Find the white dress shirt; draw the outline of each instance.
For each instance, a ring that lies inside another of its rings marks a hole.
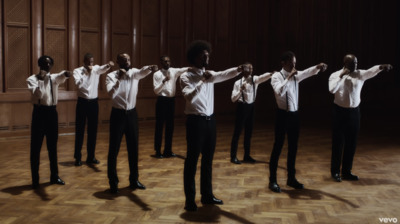
[[[84,66],[74,69],[73,74],[74,79],[75,83],[78,87],[78,96],[82,98],[89,99],[94,99],[98,97],[98,87],[100,75],[104,73],[110,69],[111,68],[107,65],[100,66],[98,65],[93,65],[90,74],[88,71]]]
[[[278,108],[284,110],[294,112],[298,110],[298,103],[299,91],[298,84],[303,80],[309,77],[317,74],[321,70],[316,67],[318,66],[314,66],[302,71],[297,71],[297,74],[289,80],[285,79],[289,76],[290,72],[288,72],[282,68],[282,70],[273,74],[271,80],[271,84],[273,88]]]
[[[255,101],[258,85],[270,79],[272,75],[272,73],[265,73],[259,76],[251,76],[247,77],[247,78],[243,77],[235,82],[234,87],[232,91],[231,98],[232,102],[236,102],[237,101],[243,103],[251,104],[255,102]],[[242,92],[241,89],[242,85],[245,85],[245,87]]]
[[[154,73],[153,78],[153,82],[154,90],[155,94],[159,96],[170,97],[174,97],[176,92],[176,81],[179,77],[182,74],[187,71],[187,68],[169,68],[168,70],[162,69]],[[163,79],[164,80],[166,76],[169,76],[169,80],[163,83]]]
[[[53,106],[57,105],[58,101],[58,88],[60,84],[64,83],[67,78],[64,74],[66,72],[62,70],[62,72],[54,74],[47,73],[43,80],[39,80],[36,74],[32,75],[26,79],[29,91],[32,93],[31,102],[34,104],[48,106]]]
[[[184,98],[186,99],[185,114],[191,114],[196,115],[209,116],[213,114],[214,110],[214,83],[218,83],[232,78],[238,75],[239,73],[236,68],[232,68],[221,72],[209,71],[212,76],[208,80],[202,81],[203,75],[205,71],[204,69],[193,68],[195,73],[187,72],[181,75],[180,82]]]
[[[333,73],[332,74],[329,79],[329,90],[334,96],[334,103],[341,107],[348,108],[354,108],[358,107],[361,101],[360,94],[361,96],[361,90],[363,85],[365,81],[377,75],[381,71],[380,66],[381,65],[377,65],[367,70],[357,70],[340,78],[340,74],[342,73],[343,69]]]
[[[138,90],[138,86],[139,80],[145,77],[151,73],[148,66],[144,66],[142,69],[130,68],[122,78],[118,79],[119,74],[119,70],[117,70],[107,74],[106,81],[106,88],[108,92],[112,99],[112,107],[119,109],[128,110],[134,109],[136,105],[136,99]]]

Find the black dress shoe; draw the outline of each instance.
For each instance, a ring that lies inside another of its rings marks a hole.
[[[331,175],[334,181],[335,180],[337,182],[341,182],[342,181],[339,173],[335,173]]]
[[[38,189],[39,187],[39,183],[35,182],[36,183],[32,183],[32,189]]]
[[[184,209],[187,211],[197,211],[197,206],[195,202],[190,202],[192,203],[186,203]]]
[[[241,162],[235,157],[236,158],[231,158],[230,162],[231,160],[231,163],[237,164],[241,164]]]
[[[157,153],[153,156],[156,158],[163,158],[163,155],[159,152],[155,152]]]
[[[117,187],[114,187],[110,188],[109,192],[112,194],[116,194],[120,192],[119,191]]]
[[[269,189],[273,191],[273,192],[280,193],[281,191],[280,187],[279,186],[276,182],[270,182],[269,185]]]
[[[95,158],[94,158],[90,160],[86,160],[86,164],[98,164],[101,162]]]
[[[204,204],[218,204],[222,205],[223,203],[223,201],[214,197],[215,196],[210,196],[212,197],[202,197],[201,199],[201,203]]]
[[[296,178],[292,178],[287,180],[287,185],[296,189],[304,189],[304,185],[299,182],[298,182]]]
[[[255,163],[257,161],[250,156],[245,156],[243,160],[243,162],[251,163]]]
[[[348,180],[355,181],[359,180],[359,177],[355,175],[354,175],[351,173],[344,173],[346,174],[342,174],[342,179],[344,180]]]
[[[142,189],[142,190],[146,189],[146,187],[138,181],[134,181],[136,182],[131,183],[129,187],[134,190],[137,189]]]
[[[75,160],[75,164],[73,165],[77,166],[81,166],[82,164],[81,160]]]
[[[172,152],[169,152],[165,153],[164,151],[164,154],[162,156],[166,158],[175,157],[176,157],[176,154]]]
[[[60,178],[58,177],[50,180],[50,184],[52,184],[65,185],[65,182]]]

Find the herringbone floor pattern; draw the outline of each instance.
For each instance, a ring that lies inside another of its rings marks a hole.
[[[218,122],[218,141],[213,166],[213,186],[215,195],[225,201],[223,206],[202,206],[200,202],[199,187],[199,168],[196,179],[198,212],[190,213],[184,211],[183,174],[183,166],[186,147],[184,121],[176,121],[173,150],[179,157],[164,159],[153,158],[153,123],[140,123],[139,179],[148,189],[132,191],[128,188],[128,166],[126,147],[123,142],[118,159],[118,173],[120,181],[120,193],[116,196],[108,194],[107,164],[108,136],[107,130],[102,130],[98,135],[96,157],[101,161],[100,165],[75,167],[73,157],[74,135],[61,135],[58,144],[58,153],[60,177],[66,182],[65,186],[49,185],[49,163],[45,145],[42,148],[40,169],[41,185],[38,190],[32,190],[29,160],[29,137],[14,137],[0,138],[0,223],[6,224],[23,223],[99,223],[103,224],[136,223],[381,223],[380,218],[400,218],[400,142],[395,127],[377,131],[372,127],[364,127],[361,132],[353,169],[354,173],[360,176],[360,180],[355,182],[346,181],[339,183],[333,182],[330,177],[330,127],[303,126],[301,130],[298,155],[296,164],[298,180],[305,184],[305,190],[295,190],[286,186],[286,145],[279,160],[278,180],[283,192],[279,194],[268,191],[268,164],[273,142],[273,125],[256,125],[252,141],[252,155],[259,163],[235,165],[229,162],[229,148],[233,127],[232,122]],[[243,150],[241,146],[238,151],[238,159],[242,158]],[[83,153],[84,160],[86,155],[84,146]]]

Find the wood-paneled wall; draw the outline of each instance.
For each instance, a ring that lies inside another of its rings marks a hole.
[[[83,55],[89,51],[95,56],[95,63],[102,64],[115,59],[118,53],[126,52],[132,56],[133,66],[138,67],[148,64],[158,64],[160,55],[170,55],[174,67],[186,66],[185,48],[193,39],[205,39],[212,43],[213,49],[210,64],[211,70],[220,70],[235,66],[246,61],[253,62],[256,74],[280,69],[279,56],[283,50],[293,50],[297,56],[297,68],[301,70],[321,62],[329,64],[328,71],[301,84],[300,91],[300,104],[303,112],[311,112],[311,117],[325,118],[330,110],[333,98],[327,90],[327,81],[330,74],[342,67],[342,58],[347,53],[353,53],[359,58],[359,68],[368,68],[379,63],[390,63],[395,66],[395,70],[366,83],[362,95],[363,107],[370,109],[398,110],[400,105],[391,103],[387,96],[390,95],[399,100],[399,48],[398,40],[399,36],[399,3],[395,0],[352,1],[300,0],[278,1],[274,0],[70,0],[2,0],[0,6],[1,17],[0,46],[0,134],[20,130],[29,130],[32,108],[25,81],[28,76],[38,72],[37,59],[44,54],[52,56],[56,61],[52,71],[71,70],[82,65]],[[75,119],[76,89],[72,78],[61,87],[58,107],[60,127],[73,127]],[[140,119],[153,119],[156,99],[152,89],[152,78],[148,77],[140,81],[137,105]],[[226,115],[234,115],[235,105],[229,100],[234,80],[230,80],[216,85],[215,113]],[[271,86],[267,83],[260,86],[257,98],[257,119],[268,121],[275,105]],[[100,86],[100,124],[108,124],[111,103],[105,89],[103,75]],[[178,88],[177,95],[176,116],[183,117],[184,101]]]

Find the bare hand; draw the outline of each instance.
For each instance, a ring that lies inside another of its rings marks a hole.
[[[114,62],[113,61],[109,61],[108,66],[109,67],[113,67],[114,66]]]
[[[324,63],[321,63],[317,65],[317,68],[322,72],[323,72],[327,69],[328,65]]]
[[[158,70],[158,66],[156,65],[150,65],[148,69],[152,71],[153,72],[157,71]]]
[[[66,77],[70,77],[71,76],[71,72],[69,71],[65,71],[64,74]]]
[[[207,80],[212,76],[210,72],[206,71],[205,71],[203,75],[203,81],[206,80]]]
[[[45,76],[46,76],[47,72],[43,70],[39,70],[41,71],[37,74],[37,78],[40,80],[44,80]]]
[[[339,77],[341,78],[345,75],[350,74],[350,70],[348,68],[344,68],[342,72]]]
[[[287,78],[288,80],[293,77],[293,76],[297,74],[297,70],[293,68],[293,69]]]
[[[237,71],[240,72],[249,72],[250,70],[249,65],[245,64],[241,64],[243,65],[239,65],[237,68]]]
[[[389,71],[394,68],[393,67],[393,66],[389,64],[382,64],[382,66],[381,64],[379,68],[387,72],[388,71]]]

